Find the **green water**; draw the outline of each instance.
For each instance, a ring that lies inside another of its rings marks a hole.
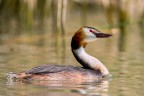
[[[106,14],[104,9],[94,10],[86,9],[88,10],[83,12],[81,8],[74,6],[76,7],[69,7],[67,14],[65,29],[65,36],[63,37],[61,32],[57,30],[54,34],[55,26],[53,26],[52,15],[47,16],[42,20],[39,21],[34,19],[32,22],[32,26],[27,26],[23,25],[23,21],[18,21],[14,19],[8,19],[8,22],[5,16],[0,19],[4,22],[0,22],[0,72],[0,96],[62,96],[132,96],[142,96],[144,93],[143,89],[144,85],[144,75],[143,71],[144,65],[144,30],[143,25],[138,23],[138,21],[134,19],[127,23],[120,21],[119,22],[115,19],[119,18],[115,15],[110,18],[114,20],[109,22],[110,17],[106,18]],[[43,81],[29,82],[8,82],[6,78],[6,74],[10,72],[20,72],[42,64],[55,64],[68,65],[81,66],[75,59],[71,51],[70,44],[71,38],[76,31],[84,25],[94,27],[98,29],[103,32],[110,32],[113,36],[107,39],[100,39],[96,41],[89,44],[86,48],[86,52],[97,58],[102,62],[103,62],[113,76],[112,79],[99,82],[82,82],[84,83],[65,81],[62,82],[58,81],[51,81],[47,82]],[[6,19],[6,21],[2,19]]]

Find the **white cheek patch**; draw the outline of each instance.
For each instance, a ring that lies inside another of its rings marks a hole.
[[[91,29],[87,28],[83,28],[83,32],[84,32],[86,36],[93,35],[91,32],[88,31]]]
[[[85,40],[83,41],[88,42],[95,41],[96,39],[96,37],[92,36],[87,36]]]
[[[84,41],[86,42],[90,42],[96,40],[96,36],[92,33],[88,31],[91,29],[85,28],[84,27],[83,32],[85,32],[86,37]]]

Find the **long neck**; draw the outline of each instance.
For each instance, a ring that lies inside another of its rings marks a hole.
[[[85,52],[84,48],[82,46],[76,49],[73,49],[72,47],[72,51],[77,61],[85,68],[92,69],[98,71],[99,71],[103,74],[101,75],[105,75],[109,74],[109,72],[105,66],[97,59],[95,57],[91,56]]]

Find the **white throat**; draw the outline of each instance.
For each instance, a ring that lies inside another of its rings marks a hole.
[[[92,56],[91,56],[85,52],[84,48],[81,46],[80,48],[73,50],[72,50],[74,55],[80,64],[81,63],[85,68],[85,66],[91,69],[96,70],[100,70],[100,72],[104,75],[108,75],[109,73],[109,72],[105,66],[96,58]]]

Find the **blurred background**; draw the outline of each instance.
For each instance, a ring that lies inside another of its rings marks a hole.
[[[0,83],[3,88],[4,89],[0,89],[0,93],[2,96],[7,95],[16,96],[16,94],[24,96],[32,94],[27,88],[27,86],[20,87],[18,84],[16,87],[10,87],[5,84],[7,82],[5,78],[6,73],[11,72],[18,72],[30,69],[32,67],[44,64],[54,63],[55,64],[75,65],[80,66],[80,64],[76,61],[71,52],[70,44],[71,42],[71,38],[78,29],[83,26],[90,26],[96,28],[100,31],[113,34],[112,38],[106,39],[101,39],[91,43],[87,46],[86,51],[93,56],[98,58],[104,63],[114,77],[110,83],[108,89],[104,95],[97,91],[102,96],[114,95],[118,94],[122,96],[127,95],[131,95],[136,96],[144,94],[142,90],[144,86],[143,80],[144,80],[143,74],[144,60],[144,5],[143,0],[0,0],[0,71],[1,69]],[[31,84],[31,90],[37,90]],[[69,91],[67,92],[70,94],[73,92]],[[43,90],[43,88],[39,88],[39,90]],[[23,90],[27,90],[27,93]],[[80,96],[78,93],[76,96]],[[13,91],[9,90],[13,89]],[[59,96],[59,92],[57,96]]]

